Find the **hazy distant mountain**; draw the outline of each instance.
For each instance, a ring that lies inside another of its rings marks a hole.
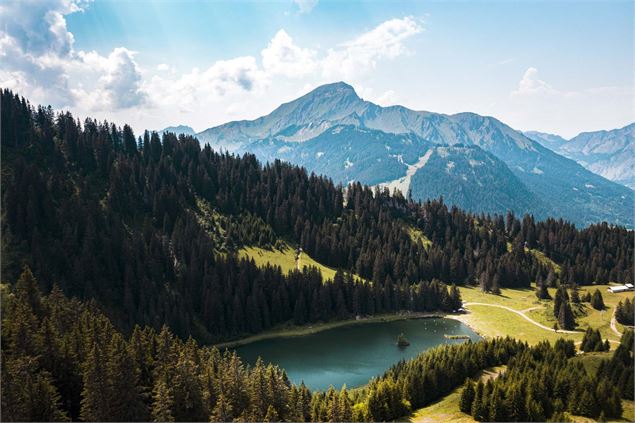
[[[331,176],[334,180],[345,183],[355,180],[403,189],[407,186],[415,199],[423,199],[442,194],[450,202],[474,211],[496,211],[502,213],[508,209],[534,213],[540,217],[548,215],[567,218],[579,224],[586,224],[603,220],[632,226],[633,192],[585,169],[574,161],[557,154],[494,118],[468,113],[448,115],[410,110],[401,106],[382,107],[359,98],[351,86],[341,82],[322,86],[295,100],[282,105],[268,115],[251,121],[236,121],[205,130],[197,135],[201,141],[209,143],[214,147],[239,152],[251,151],[264,160],[279,158],[302,165],[313,171]],[[445,145],[445,150],[438,150],[438,145]]]
[[[547,133],[540,132],[536,131],[527,131],[522,133],[529,138],[538,142],[545,147],[546,147],[553,151],[557,151],[561,146],[568,141],[562,137],[558,135]]]
[[[172,126],[162,129],[164,130],[158,131],[160,134],[166,132],[170,132],[174,133],[178,135],[180,134],[189,135],[195,135],[195,131],[189,126],[183,125],[180,125],[176,126]]]
[[[606,131],[585,132],[580,134],[568,141],[558,136],[536,132],[526,132],[529,137],[560,154],[575,160],[587,169],[608,179],[635,189],[635,123],[622,128]],[[562,142],[553,141],[557,139]]]
[[[285,141],[272,137],[249,144],[248,150],[264,160],[282,159],[305,167],[318,174],[325,174],[339,182],[346,183],[355,181],[387,188],[391,191],[398,188],[405,196],[409,191],[415,199],[438,198],[442,195],[447,203],[478,212],[494,213],[509,209],[517,213],[531,212],[539,216],[545,216],[547,208],[541,200],[529,190],[509,169],[502,161],[476,146],[448,145],[440,146],[413,134],[392,134],[377,130],[371,130],[350,125],[340,125],[329,128],[316,137],[301,143]]]

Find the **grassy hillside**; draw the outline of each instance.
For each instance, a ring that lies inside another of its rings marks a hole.
[[[617,342],[620,338],[610,327],[610,323],[615,307],[619,301],[635,296],[633,292],[614,294],[607,292],[608,285],[597,285],[580,288],[581,297],[586,291],[593,292],[597,289],[601,291],[607,308],[603,311],[594,310],[588,303],[583,303],[577,307],[576,316],[579,334],[567,334],[560,332],[556,333],[540,327],[509,310],[502,308],[475,304],[467,306],[469,313],[453,317],[467,324],[479,333],[486,337],[505,336],[512,336],[533,344],[545,340],[554,341],[560,337],[580,341],[586,328],[599,329],[603,337]],[[500,295],[485,293],[474,287],[460,287],[461,295],[464,303],[480,303],[508,307],[523,314],[536,322],[551,328],[555,322],[552,311],[552,300],[539,300],[535,295],[533,289],[509,289],[503,288]],[[555,294],[555,289],[549,289],[552,298]],[[617,328],[620,332],[624,329],[617,323]]]
[[[429,248],[432,244],[432,241],[428,238],[426,236],[422,231],[414,227],[410,226],[409,227],[408,232],[411,238],[414,242],[418,242],[421,241],[421,242],[425,248]]]
[[[450,394],[439,401],[427,407],[415,411],[407,418],[410,422],[417,423],[433,423],[443,421],[448,421],[464,423],[472,423],[476,421],[471,416],[464,413],[459,410],[459,404],[461,392],[463,388],[459,387]],[[586,353],[572,358],[571,360],[582,363],[589,374],[595,373],[602,359],[607,359],[611,356],[612,352],[603,352],[601,353]],[[626,422],[631,422],[635,421],[635,402],[626,400],[622,400],[623,411],[622,418],[617,421]],[[506,366],[500,366],[487,369],[479,374],[474,380],[480,379],[484,381],[495,378],[504,371]],[[573,415],[567,413],[567,417],[573,422],[578,423],[595,422],[595,420],[585,417]]]
[[[414,411],[408,418],[410,422],[425,423],[432,423],[446,421],[466,423],[475,421],[472,417],[460,411],[458,406],[462,387],[459,387],[441,400],[427,407]],[[480,379],[484,382],[497,377],[505,370],[506,366],[499,366],[486,369],[473,379],[476,380]]]
[[[296,255],[296,249],[291,246],[287,243],[283,243],[283,248],[279,249],[274,248],[268,249],[257,247],[245,247],[239,250],[239,254],[242,258],[246,256],[254,259],[258,266],[263,266],[267,264],[278,266],[282,268],[284,274],[296,269],[295,257]],[[310,266],[317,267],[320,271],[325,279],[333,279],[336,270],[320,263],[311,258],[307,253],[303,252],[300,258],[300,269],[305,266],[310,267]]]
[[[620,337],[610,328],[610,322],[618,302],[630,298],[632,301],[635,297],[635,292],[611,293],[607,291],[609,284],[580,287],[580,297],[589,292],[592,294],[597,288],[601,291],[606,308],[603,310],[596,310],[587,303],[582,303],[576,312],[576,320],[578,324],[578,330],[584,331],[589,327],[595,329],[599,329],[603,338],[618,341]],[[551,301],[545,301],[545,308],[528,311],[528,316],[537,321],[548,326],[552,326],[556,320],[553,315]],[[620,323],[616,324],[618,331],[622,332],[624,328]],[[550,290],[551,295],[554,295],[555,290]]]

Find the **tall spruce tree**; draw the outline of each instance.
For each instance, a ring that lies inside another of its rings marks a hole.
[[[462,390],[460,400],[459,407],[462,412],[470,414],[472,409],[473,401],[474,403],[475,393],[474,384],[472,380],[468,378],[466,380]]]
[[[597,310],[601,310],[605,309],[605,306],[601,292],[597,289],[596,289],[593,294],[591,300],[591,306]]]

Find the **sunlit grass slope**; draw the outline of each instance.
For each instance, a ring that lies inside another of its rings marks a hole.
[[[246,256],[254,259],[257,265],[262,266],[269,264],[281,267],[282,271],[286,273],[296,269],[295,257],[296,255],[296,250],[288,244],[284,242],[284,247],[280,249],[273,248],[271,249],[266,249],[258,247],[247,247],[240,249],[239,254],[242,257]],[[303,251],[300,258],[300,268],[313,266],[318,268],[325,279],[332,279],[337,271],[330,267],[323,265],[312,258]]]

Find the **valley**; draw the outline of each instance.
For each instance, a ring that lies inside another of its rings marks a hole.
[[[330,0],[0,0],[0,422],[317,423],[635,422],[635,126],[633,114],[633,0],[502,1]]]
[[[592,378],[570,363],[582,343],[595,351],[605,350],[604,339],[616,352],[602,368],[601,387],[581,407],[560,391],[519,411],[518,420],[569,412],[596,418],[621,415],[632,379],[615,377],[630,365],[632,332],[610,320],[618,303],[632,297],[631,293],[608,294],[607,286],[633,279],[633,231],[601,222],[581,229],[567,221],[525,216],[473,213],[448,205],[442,199],[419,201],[355,182],[345,186],[283,161],[261,164],[253,154],[233,155],[203,147],[193,136],[146,132],[137,139],[129,126],[120,128],[89,120],[80,125],[69,113],[47,114],[10,92],[2,91],[3,203],[8,205],[2,221],[3,277],[9,283],[2,286],[3,324],[3,394],[11,417],[17,420],[251,420],[394,420],[421,410],[453,393],[467,379],[486,369],[508,366],[519,379],[536,379],[526,360],[537,360],[549,372],[561,374],[567,384],[580,380],[588,393]],[[426,162],[411,175],[413,187],[421,170],[431,168],[444,174],[464,165],[472,168],[474,178],[485,161],[507,172],[502,161],[474,146],[430,146],[422,154],[395,159],[398,164]],[[335,134],[358,143],[359,128],[344,127]],[[510,385],[505,372],[493,382],[510,391],[523,383]],[[347,155],[348,172],[364,157]],[[369,132],[397,145],[405,139]],[[46,407],[30,407],[35,392]],[[482,401],[500,400],[483,392]],[[401,334],[402,351],[394,344]]]

